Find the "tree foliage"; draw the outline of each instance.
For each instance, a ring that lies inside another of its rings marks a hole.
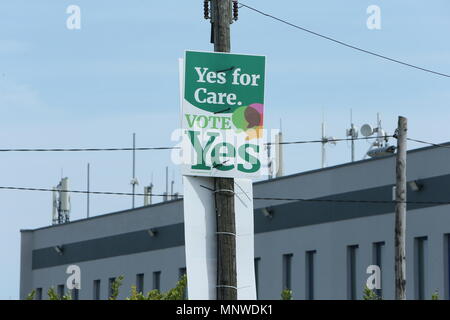
[[[162,293],[158,290],[153,290],[149,291],[146,295],[141,292],[137,292],[136,286],[132,286],[131,291],[131,295],[126,300],[182,300],[186,299],[185,295],[185,291],[187,286],[187,278],[185,274],[177,283],[175,287],[164,293]]]
[[[438,290],[435,290],[431,297],[431,300],[440,300],[440,298]]]
[[[71,296],[68,292],[66,295],[59,296],[56,292],[55,288],[51,287],[48,291],[47,293],[49,298],[49,300],[72,300]]]
[[[112,300],[117,300],[117,298],[119,294],[119,290],[122,285],[122,284],[124,277],[122,275],[118,277],[111,283],[111,293],[109,298],[107,299]]]
[[[36,291],[34,290],[30,292],[27,296],[25,300],[33,300],[35,299]]]
[[[292,300],[292,290],[286,289],[284,289],[281,293],[281,300]]]
[[[145,294],[141,292],[138,292],[136,286],[131,286],[131,295],[125,299],[128,300],[182,300],[186,299],[185,293],[187,286],[187,276],[183,275],[177,283],[175,287],[171,289],[164,293],[162,293],[158,290],[152,290]],[[124,278],[123,276],[118,276],[111,284],[111,294],[108,300],[117,300]],[[47,293],[49,300],[73,300],[70,294],[63,295],[62,297],[57,294],[55,288],[51,287]],[[26,300],[34,300],[36,295],[36,291],[34,289],[26,298]]]
[[[382,300],[382,299],[374,290],[370,289],[366,286],[365,285],[363,292],[363,300]]]

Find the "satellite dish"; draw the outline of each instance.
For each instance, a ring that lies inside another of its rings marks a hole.
[[[374,132],[374,131],[371,125],[367,124],[364,124],[361,128],[360,130],[361,134],[365,137],[371,136]]]

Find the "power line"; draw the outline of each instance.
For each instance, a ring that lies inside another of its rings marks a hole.
[[[0,152],[87,152],[94,151],[92,152],[107,151],[133,151],[133,148],[8,148],[0,149]],[[341,138],[321,140],[310,140],[290,141],[282,142],[278,143],[274,142],[265,143],[264,145],[279,145],[302,144],[314,143],[333,142],[364,140],[383,138],[391,138],[396,136],[390,135],[386,135],[379,137],[374,137],[352,138],[354,139],[346,138]],[[163,150],[172,150],[181,149],[181,147],[170,147],[166,146],[164,147],[145,147],[135,148],[136,151]],[[419,143],[437,147],[446,148],[450,149],[450,145],[444,145],[417,139],[407,138],[407,140]]]
[[[336,43],[349,48],[368,54],[396,63],[413,68],[426,72],[445,77],[450,78],[450,75],[428,69],[415,65],[391,58],[387,56],[376,53],[347,43],[333,38],[294,24],[282,19],[269,14],[240,2],[241,6],[249,9],[260,14],[290,26],[317,36]]]
[[[253,200],[261,200],[284,201],[318,202],[339,203],[356,203],[379,204],[394,204],[398,202],[394,200],[369,200],[347,199],[308,199],[302,198],[280,197],[253,197]],[[134,194],[127,192],[120,192],[98,191],[70,190],[64,191],[58,191],[61,192],[85,194],[108,195],[131,196]],[[43,192],[51,192],[55,191],[54,189],[46,188],[12,187],[14,186],[0,186],[0,190],[34,191]],[[408,204],[437,205],[446,205],[450,204],[450,201],[404,201]],[[175,194],[171,195],[161,194],[151,194],[137,193],[134,195],[141,196],[146,196],[144,195],[162,197],[166,196],[171,197],[178,197],[178,199],[182,199],[183,195]],[[213,191],[213,189],[207,188]]]
[[[84,194],[110,195],[132,196],[133,194],[134,193],[120,192],[98,191],[94,191],[72,190],[57,190],[59,192],[75,193]],[[0,190],[7,190],[30,191],[50,192],[57,191],[53,189],[47,188],[38,188],[20,187],[4,186],[0,186]],[[177,195],[154,194],[149,194],[139,193],[134,195],[143,196],[153,196],[162,197],[167,196],[172,197],[179,196]]]
[[[341,138],[331,139],[315,140],[295,141],[286,142],[274,143],[267,143],[264,145],[275,145],[279,144],[280,145],[299,144],[316,143],[333,142],[350,141],[361,140],[378,139],[383,138],[381,139],[393,137],[395,136],[391,135],[383,135],[385,136],[374,137],[354,138],[353,139],[349,138]]]
[[[135,150],[139,151],[156,150],[161,150],[180,149],[180,147],[143,147],[139,148],[134,148],[136,149],[130,148],[22,148],[0,149],[0,152],[72,152],[93,151],[131,151]]]
[[[142,147],[133,149],[128,147],[126,148],[6,148],[0,149],[0,152],[89,152],[91,151],[95,152],[106,151],[131,151],[135,150],[138,151],[161,150],[174,150],[181,149],[181,147],[167,146],[161,147]],[[289,142],[273,143],[272,142],[266,143],[263,145],[290,144],[303,144],[312,143],[335,142],[343,141],[377,139],[381,137],[365,137],[363,138],[358,138],[350,139],[346,138],[338,139],[316,140],[292,141]],[[392,136],[382,136],[382,138],[394,137]]]
[[[8,148],[0,149],[0,152],[87,152],[94,151],[92,152],[107,151],[133,151],[133,148]],[[390,135],[384,135],[386,136],[376,137],[352,138],[354,139],[346,138],[341,138],[321,140],[310,140],[290,141],[278,143],[272,142],[266,143],[263,145],[274,145],[305,144],[312,143],[335,142],[350,141],[361,140],[365,140],[383,138],[391,138],[396,136]],[[163,150],[172,150],[181,149],[181,147],[167,147],[143,147],[135,148],[136,151]],[[450,145],[438,144],[417,139],[407,138],[407,140],[415,142],[443,148],[450,148]]]
[[[313,202],[320,202],[343,203],[362,203],[383,204],[394,204],[398,202],[394,200],[363,200],[341,199],[314,199],[294,198],[272,197],[254,197],[253,200],[263,200],[286,201],[290,201]],[[403,203],[412,204],[424,204],[422,205],[430,204],[434,204],[445,205],[450,204],[450,201],[406,201]]]
[[[0,149],[0,152],[82,152],[119,151],[131,151],[135,150],[138,151],[161,150],[178,150],[182,147],[172,147],[164,146],[162,147],[143,147],[132,149],[134,148],[20,148]],[[264,143],[264,145],[280,145],[303,144],[315,143],[334,142],[352,141],[361,140],[366,140],[384,138],[382,139],[395,137],[395,135],[387,135],[379,137],[370,137],[352,138],[340,138],[320,140],[302,140],[296,141],[276,142],[272,142]],[[432,142],[429,142],[422,140],[407,138],[407,140],[432,146],[450,149],[450,145],[437,144]]]
[[[450,149],[450,145],[446,145],[438,144],[434,143],[421,140],[414,139],[410,138],[407,138],[407,140],[415,142],[429,145],[442,148],[446,148]]]

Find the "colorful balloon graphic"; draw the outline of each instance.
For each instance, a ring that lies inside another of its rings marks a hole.
[[[233,112],[232,117],[232,121],[234,125],[239,131],[243,131],[247,133],[247,140],[258,138],[262,135],[263,121],[263,113],[264,105],[256,103],[248,106],[243,106],[238,108]]]

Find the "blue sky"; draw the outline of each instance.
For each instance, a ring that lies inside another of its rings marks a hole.
[[[103,1],[3,0],[0,5],[0,148],[39,147],[130,147],[133,131],[137,134],[137,147],[171,145],[170,134],[176,127],[179,115],[178,60],[186,49],[211,51],[209,22],[203,20],[202,1]],[[267,55],[266,102],[266,127],[277,128],[281,118],[285,140],[319,139],[322,111],[327,122],[327,135],[344,138],[352,108],[355,124],[376,123],[376,113],[380,111],[385,129],[392,134],[399,114],[409,118],[409,137],[437,142],[450,141],[448,129],[450,92],[448,79],[395,64],[346,48],[284,25],[242,8],[239,21],[232,25],[232,52]],[[313,30],[382,54],[445,73],[450,73],[450,43],[447,39],[450,28],[450,3],[446,0],[414,1],[399,0],[291,1],[246,0],[245,3]],[[108,153],[4,153],[0,155],[0,186],[53,187],[63,174],[70,178],[70,188],[85,189],[86,163],[91,162],[91,190],[130,191],[131,154],[127,152]],[[51,220],[51,193],[0,191],[0,243],[1,299],[18,299],[19,286],[20,230],[48,225]],[[171,174],[175,171],[176,191],[182,191],[178,169],[171,164],[169,151],[141,151],[137,157],[137,174],[142,186],[148,183],[153,172],[157,192],[163,192],[164,167],[169,164]],[[285,147],[285,170],[287,174],[318,168],[320,164],[320,145],[296,145]],[[95,215],[130,208],[130,197],[100,196],[91,197],[91,213]],[[350,149],[345,142],[328,149],[328,166],[349,161]],[[81,30],[67,30],[65,9],[72,3],[81,7]],[[368,5],[378,5],[381,9],[381,30],[369,30],[366,26]],[[72,221],[86,216],[85,195],[72,195]],[[357,159],[362,158],[369,145],[365,141],[357,143]],[[421,145],[409,144],[413,149]]]

